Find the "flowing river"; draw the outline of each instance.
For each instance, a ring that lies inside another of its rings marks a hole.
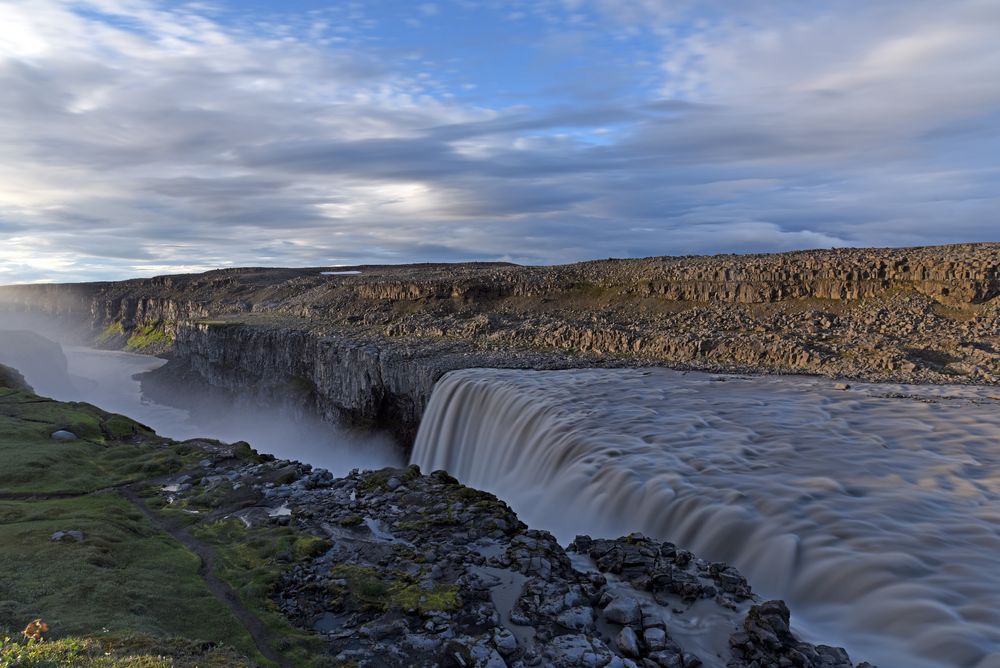
[[[998,388],[862,385],[839,391],[830,381],[808,377],[737,377],[651,369],[546,371],[468,370],[450,373],[436,385],[411,458],[425,470],[446,469],[467,484],[489,490],[508,501],[527,523],[552,530],[564,543],[578,533],[618,536],[637,531],[674,542],[708,559],[728,561],[742,570],[760,595],[788,600],[799,629],[808,639],[847,647],[855,661],[869,660],[883,668],[1000,667],[1000,396]]]
[[[145,397],[135,376],[162,366],[166,361],[156,357],[88,348],[64,346],[72,386],[36,387],[40,392],[61,400],[89,402],[107,411],[124,414],[152,428],[161,435],[181,440],[196,437],[213,438],[228,442],[245,440],[258,450],[286,459],[293,459],[324,468],[338,475],[344,475],[354,468],[371,469],[402,465],[405,461],[389,436],[374,434],[358,434],[309,418],[292,418],[283,412],[259,407],[243,408],[225,404],[206,406],[195,412],[160,404]]]

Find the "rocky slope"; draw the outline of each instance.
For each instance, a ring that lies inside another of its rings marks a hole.
[[[714,370],[817,373],[835,376],[914,382],[995,383],[1000,379],[1000,244],[971,244],[946,247],[812,251],[773,255],[693,257],[601,261],[554,267],[525,267],[501,264],[370,266],[335,269],[230,269],[201,274],[72,286],[13,286],[0,289],[0,302],[11,312],[54,315],[103,346],[173,354],[173,360],[160,372],[161,380],[181,380],[252,398],[283,401],[338,419],[393,427],[405,443],[411,438],[435,381],[448,370],[471,367],[563,368],[573,366],[657,364]]]
[[[634,535],[610,541],[579,537],[566,551],[546,532],[529,529],[495,496],[463,486],[442,471],[425,475],[415,467],[350,474],[342,479],[304,464],[256,454],[247,443],[226,444],[209,440],[171,441],[122,416],[108,414],[88,404],[55,402],[30,393],[13,370],[0,369],[0,537],[0,559],[7,568],[0,586],[0,664],[106,666],[300,666],[517,668],[531,666],[614,668],[676,668],[796,665],[808,668],[854,668],[844,650],[802,642],[789,631],[789,612],[780,601],[759,601],[741,574],[724,564],[706,562],[673,545]],[[14,640],[14,632],[35,619],[45,626],[45,640]],[[70,440],[53,437],[71,430]]]
[[[198,470],[163,480],[158,504],[174,511],[198,512],[197,526],[229,526],[251,534],[284,525],[322,540],[321,547],[303,561],[291,553],[271,555],[282,574],[269,596],[280,611],[296,627],[320,637],[336,665],[391,667],[395,666],[609,668],[678,668],[789,665],[820,668],[853,668],[845,650],[802,642],[789,631],[789,612],[781,601],[760,602],[735,568],[701,559],[669,543],[634,535],[609,541],[580,537],[566,550],[547,532],[528,529],[505,504],[489,494],[465,487],[442,471],[424,476],[417,467],[358,473],[337,480],[328,472],[288,461],[239,461],[218,450]]]

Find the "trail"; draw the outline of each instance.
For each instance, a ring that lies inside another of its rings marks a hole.
[[[150,481],[140,481],[87,492],[20,493],[0,492],[0,501],[32,501],[63,500],[108,493],[117,493],[132,504],[157,528],[167,533],[199,557],[201,562],[198,573],[214,596],[228,607],[250,636],[260,654],[282,668],[292,668],[292,664],[274,649],[272,634],[259,617],[245,606],[231,587],[215,575],[217,560],[214,550],[206,544],[190,535],[184,528],[158,515],[135,493],[131,486]]]
[[[274,649],[272,633],[257,616],[242,603],[236,593],[230,586],[215,575],[217,560],[214,550],[206,544],[190,535],[183,527],[160,516],[148,507],[129,485],[118,489],[119,493],[145,515],[156,527],[170,535],[199,557],[201,561],[198,573],[215,597],[227,606],[247,631],[261,655],[282,668],[292,668],[292,664]]]

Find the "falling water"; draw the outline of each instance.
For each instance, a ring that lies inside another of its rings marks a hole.
[[[846,646],[856,660],[867,659],[884,668],[930,666],[1000,667],[1000,413],[996,389],[867,385],[840,392],[829,381],[802,377],[723,377],[666,370],[583,370],[548,372],[480,369],[452,372],[436,386],[415,445],[412,461],[426,470],[445,469],[466,483],[493,491],[511,503],[527,522],[550,529],[563,541],[578,533],[616,536],[636,530],[675,542],[708,558],[728,561],[741,569],[762,596],[786,598],[808,639]]]

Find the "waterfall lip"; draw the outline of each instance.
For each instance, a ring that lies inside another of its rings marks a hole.
[[[988,612],[987,598],[1000,594],[1000,578],[982,574],[973,584],[965,573],[978,572],[1000,545],[988,519],[1000,513],[1000,455],[991,445],[1000,434],[1000,417],[995,410],[995,388],[854,383],[851,392],[837,391],[834,381],[819,377],[733,376],[650,368],[553,370],[463,369],[444,374],[433,391],[410,460],[424,470],[445,469],[464,483],[502,496],[530,525],[548,529],[565,541],[575,533],[616,536],[635,530],[688,547],[703,557],[734,563],[767,597],[788,599],[803,635],[841,645],[887,668],[949,665],[948,647],[1000,653],[1000,611]],[[984,614],[994,620],[993,630],[973,642]],[[977,623],[965,623],[962,610],[977,610]]]

